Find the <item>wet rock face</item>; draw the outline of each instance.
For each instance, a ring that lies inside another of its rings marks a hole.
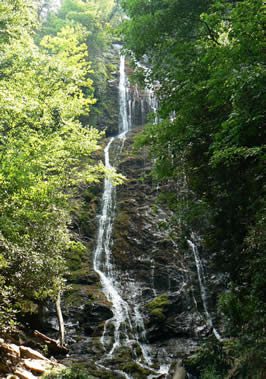
[[[159,295],[145,305],[147,321],[147,337],[150,342],[161,340],[166,340],[173,337],[178,337],[189,338],[193,337],[193,326],[192,328],[193,316],[189,319],[186,313],[186,302],[185,293],[183,293],[178,296],[172,295]]]
[[[112,318],[113,314],[110,308],[110,305],[108,306],[104,304],[96,303],[91,303],[84,305],[84,310],[83,315],[84,319],[80,321],[84,326],[85,333],[88,335],[99,336],[101,336],[103,332],[102,327],[101,327],[105,321]]]
[[[84,125],[92,125],[98,129],[98,130],[105,131],[107,136],[112,136],[118,134],[119,116],[118,91],[118,86],[119,76],[117,70],[110,71],[110,68],[115,68],[119,63],[119,59],[118,46],[113,45],[109,52],[105,52],[102,57],[104,64],[110,66],[110,67],[106,73],[105,80],[102,80],[102,83],[96,83],[96,90],[94,94],[97,101],[95,105],[91,109],[89,115],[83,116],[81,119]]]
[[[134,153],[132,146],[132,141],[137,131],[133,131],[125,143],[124,152],[120,158],[119,169],[127,178],[127,183],[117,188],[117,205],[113,228],[113,237],[112,254],[115,266],[123,279],[124,286],[121,290],[125,299],[134,306],[131,298],[134,291],[134,302],[140,304],[140,310],[143,315],[146,329],[146,337],[155,350],[160,350],[159,345],[163,342],[167,355],[176,355],[175,349],[179,345],[179,339],[186,339],[193,351],[198,334],[197,330],[204,321],[197,308],[195,297],[199,299],[198,289],[193,262],[180,251],[176,245],[173,236],[173,231],[168,229],[168,221],[172,215],[163,204],[159,204],[157,200],[159,192],[165,189],[155,187],[151,177],[151,163],[145,151]],[[176,338],[175,347],[167,342]],[[137,287],[132,290],[132,283]]]
[[[177,261],[179,253],[170,236],[169,231],[165,230],[170,215],[155,202],[159,193],[159,189],[154,186],[150,174],[150,163],[145,151],[137,153],[133,153],[132,148],[132,139],[129,138],[125,144],[125,155],[121,160],[119,166],[119,170],[126,176],[127,180],[126,184],[117,188],[117,206],[113,232],[113,256],[117,266],[131,271],[134,266],[134,273],[141,278],[141,276],[152,278],[156,282],[153,286],[158,287],[162,290],[168,290],[171,285],[170,281],[177,282],[178,270],[172,271],[173,262]],[[150,272],[154,269],[154,273]]]
[[[180,280],[182,282],[184,267],[183,258],[173,240],[168,229],[168,222],[171,215],[157,203],[157,198],[161,190],[154,185],[150,176],[151,164],[145,152],[134,153],[132,147],[132,139],[126,140],[125,157],[120,161],[119,170],[127,177],[127,183],[117,188],[117,204],[116,215],[113,228],[113,255],[116,265],[133,272],[137,279],[144,280],[148,287],[152,287],[153,291],[169,291],[179,289]]]
[[[129,134],[122,152],[118,160],[116,153],[119,148],[114,144],[111,154],[112,160],[116,156],[119,171],[127,177],[127,183],[116,188],[116,205],[112,237],[112,257],[118,289],[122,297],[129,304],[133,317],[131,321],[137,325],[140,321],[136,315],[140,314],[145,327],[145,334],[140,333],[141,341],[150,345],[155,367],[165,364],[170,365],[178,358],[187,356],[196,350],[197,340],[204,322],[197,309],[196,303],[200,302],[195,270],[190,258],[180,252],[172,238],[172,232],[166,227],[171,214],[157,200],[159,189],[154,185],[150,174],[151,164],[145,151],[134,153],[132,145],[136,130]],[[62,361],[67,365],[75,362],[85,366],[88,371],[103,379],[107,373],[99,369],[99,362],[113,342],[113,332],[111,327],[105,332],[106,346],[104,347],[101,341],[106,321],[111,319],[113,315],[110,304],[104,296],[98,275],[92,270],[93,247],[73,263],[75,269],[69,277],[70,288],[66,291],[63,301],[63,308],[66,325],[66,334],[71,356]],[[128,357],[121,359],[122,350],[118,349],[109,362],[104,362],[112,371],[115,379],[115,370],[123,368],[127,362],[126,372],[131,373],[134,379],[149,377],[134,361],[133,346],[128,346]],[[57,333],[57,325],[54,313],[53,317],[54,338]],[[126,340],[126,335],[121,338]]]
[[[70,260],[71,273],[68,279],[70,286],[63,299],[63,310],[66,327],[67,342],[70,348],[70,356],[63,361],[67,366],[74,362],[85,366],[89,373],[103,379],[120,377],[116,370],[123,370],[135,379],[143,379],[148,377],[148,370],[140,365],[144,363],[140,344],[146,344],[149,348],[155,370],[163,365],[172,366],[168,379],[173,376],[176,360],[187,356],[195,351],[199,338],[208,332],[203,315],[196,269],[193,257],[186,249],[182,251],[175,241],[179,240],[175,230],[169,229],[169,221],[172,215],[165,205],[158,201],[158,195],[165,190],[164,186],[157,187],[152,178],[151,172],[152,164],[145,150],[134,152],[133,141],[138,130],[133,128],[123,143],[123,150],[119,141],[111,144],[110,161],[127,179],[125,184],[117,187],[115,195],[116,203],[112,232],[111,255],[114,282],[118,293],[128,305],[130,312],[130,320],[123,322],[121,336],[121,347],[108,357],[114,342],[114,330],[112,306],[106,299],[98,276],[93,270],[93,256],[97,231],[99,208],[101,193],[87,193],[88,201],[88,211],[77,212],[77,233],[87,244],[87,250],[74,259]],[[132,126],[142,123],[146,117],[145,101],[138,92],[139,99],[133,104],[134,95],[129,101],[128,110]],[[54,337],[58,332],[54,314],[50,312],[50,323]],[[139,341],[129,333],[131,327],[139,332]],[[102,364],[110,370],[101,368]],[[138,359],[140,364],[135,365]]]

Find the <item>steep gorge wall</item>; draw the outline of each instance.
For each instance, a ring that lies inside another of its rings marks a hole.
[[[126,139],[122,151],[117,155],[118,145],[112,146],[111,159],[117,168],[128,180],[116,189],[116,205],[113,229],[112,252],[113,262],[117,275],[120,279],[120,293],[130,306],[133,312],[141,312],[146,332],[145,339],[150,346],[155,367],[163,364],[171,366],[170,379],[175,363],[181,358],[186,358],[194,352],[201,340],[212,332],[206,324],[195,264],[190,248],[178,245],[178,231],[169,229],[169,221],[172,215],[166,205],[158,201],[158,195],[164,192],[171,183],[166,183],[159,186],[153,182],[151,171],[153,163],[145,149],[135,151],[133,145],[135,135],[141,130],[139,125],[146,121],[149,95],[131,86],[129,97],[128,111],[131,118],[131,130]],[[71,365],[75,362],[86,367],[89,373],[101,378],[117,378],[117,375],[100,368],[97,364],[105,351],[101,342],[105,321],[112,317],[111,305],[103,294],[99,278],[93,270],[93,255],[98,224],[96,215],[100,208],[101,187],[92,189],[84,189],[82,207],[77,207],[74,218],[76,231],[87,246],[87,251],[81,251],[75,256],[69,259],[70,274],[68,280],[70,286],[63,299],[63,311],[66,324],[67,342],[70,348],[70,356],[62,361],[65,365]],[[129,370],[134,378],[145,379],[148,374],[135,365],[129,348],[118,352],[110,363],[110,367],[119,368],[123,367],[125,371]],[[54,314],[50,314],[48,329],[53,337],[58,333]],[[112,104],[117,103],[117,78],[111,85],[111,91],[113,98],[109,98]],[[118,112],[115,111],[116,128],[118,124]],[[116,129],[109,129],[108,135],[114,134]]]

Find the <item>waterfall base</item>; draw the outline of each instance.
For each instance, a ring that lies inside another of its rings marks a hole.
[[[200,340],[212,333],[206,324],[194,259],[189,249],[181,252],[173,242],[173,231],[167,226],[171,215],[162,204],[157,202],[158,189],[152,182],[150,174],[151,164],[144,150],[137,154],[133,151],[132,143],[137,130],[129,132],[123,151],[117,164],[119,171],[127,176],[127,184],[117,187],[115,216],[113,224],[112,263],[116,276],[119,280],[116,285],[122,298],[128,305],[131,314],[130,323],[126,319],[120,330],[120,345],[108,356],[114,345],[115,326],[112,322],[113,313],[111,304],[103,294],[99,276],[93,273],[92,255],[83,258],[89,268],[83,283],[75,283],[63,301],[64,316],[66,321],[66,334],[70,349],[70,356],[62,361],[66,365],[76,364],[86,367],[87,372],[98,378],[123,378],[125,374],[134,379],[154,378],[159,376],[172,379],[177,360],[190,356],[196,350]],[[110,153],[112,163],[120,144],[113,143]],[[144,358],[145,352],[141,351],[141,346],[148,346],[147,354],[152,361],[149,365]],[[138,332],[140,345],[133,334],[127,334],[132,327]],[[162,373],[170,367],[168,375]],[[161,188],[162,193],[167,188]]]

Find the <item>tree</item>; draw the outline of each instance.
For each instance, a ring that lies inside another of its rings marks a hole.
[[[2,331],[6,331],[14,325],[15,311],[34,311],[37,302],[50,298],[58,302],[60,292],[64,289],[64,276],[66,272],[65,255],[71,244],[71,235],[68,229],[70,221],[70,209],[69,200],[75,193],[81,183],[90,184],[100,179],[105,171],[103,165],[95,160],[91,155],[99,149],[98,142],[102,134],[87,126],[83,126],[79,120],[80,116],[88,113],[92,104],[94,103],[92,81],[89,77],[91,71],[86,43],[87,31],[80,25],[65,25],[55,36],[46,36],[37,45],[33,39],[33,26],[36,25],[30,2],[10,2],[6,0],[0,4],[3,10],[2,19],[7,21],[5,25],[6,31],[0,42],[2,46],[0,88],[0,181],[1,185],[0,198],[1,215],[0,220],[0,279],[3,289],[0,299],[0,323]],[[19,19],[12,12],[17,9],[23,11],[26,16]]]
[[[161,121],[158,125],[148,125],[139,141],[150,146],[151,153],[156,160],[156,176],[165,180],[174,178],[177,183],[186,182],[187,192],[179,191],[172,196],[171,205],[177,214],[177,219],[182,220],[184,231],[195,230],[202,236],[203,247],[218,268],[230,275],[230,291],[228,299],[221,301],[223,311],[229,319],[232,328],[234,320],[232,316],[234,299],[238,299],[237,309],[241,309],[242,315],[234,329],[242,348],[236,347],[232,354],[241,361],[243,372],[250,372],[251,362],[256,360],[257,374],[263,371],[262,355],[256,349],[256,345],[265,343],[265,336],[261,338],[263,318],[255,316],[263,313],[264,303],[261,289],[265,279],[260,269],[263,265],[263,241],[261,230],[263,223],[263,162],[265,147],[263,92],[265,73],[263,62],[263,5],[261,0],[190,2],[179,0],[171,1],[123,0],[123,5],[129,17],[122,27],[122,33],[125,37],[126,46],[137,59],[146,59],[151,68],[149,78],[151,83],[156,83]],[[254,235],[259,239],[254,243]],[[212,252],[217,252],[213,259]]]

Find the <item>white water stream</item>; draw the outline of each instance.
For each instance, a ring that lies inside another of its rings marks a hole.
[[[49,13],[55,13],[59,10],[61,6],[62,0],[49,0],[49,2],[44,2],[46,1],[42,0],[41,4],[42,6],[41,15],[40,15],[42,20],[47,20]]]
[[[195,261],[197,272],[200,290],[201,297],[204,310],[206,316],[206,320],[209,327],[212,329],[213,333],[217,339],[217,340],[222,341],[222,338],[216,328],[214,327],[212,318],[209,312],[208,307],[208,299],[207,301],[208,296],[207,291],[206,282],[203,265],[201,260],[196,242],[196,237],[193,232],[190,239],[192,240],[187,240],[188,243],[193,253]]]
[[[94,255],[94,270],[99,274],[105,295],[106,295],[108,300],[112,303],[113,319],[111,320],[115,328],[114,333],[114,343],[108,355],[112,355],[116,348],[121,345],[121,324],[127,321],[131,326],[129,315],[128,305],[122,298],[115,283],[116,279],[113,273],[111,254],[111,246],[112,229],[114,210],[114,193],[115,189],[110,178],[105,178],[104,185],[104,190],[102,198],[102,208],[99,220],[98,234],[96,247]],[[111,138],[104,151],[105,155],[105,167],[108,169],[112,168],[109,154],[112,143],[118,139],[125,139],[129,128],[127,112],[126,89],[125,58],[121,55],[120,62],[119,100],[120,110],[120,123],[119,128],[120,134],[116,137]],[[105,345],[105,334],[104,332],[102,339],[103,344]],[[107,328],[111,321],[106,322],[106,328]]]
[[[168,366],[162,366],[158,371],[152,368],[152,361],[148,344],[146,342],[146,335],[143,317],[140,309],[140,305],[134,300],[141,290],[134,281],[127,280],[127,283],[121,283],[112,263],[112,253],[111,249],[112,237],[112,229],[115,205],[115,188],[109,178],[106,178],[104,182],[104,189],[102,197],[102,204],[101,213],[99,217],[99,223],[97,240],[93,264],[95,272],[99,275],[104,292],[107,298],[112,304],[112,309],[113,315],[112,319],[106,321],[103,335],[101,341],[106,351],[105,357],[100,361],[98,365],[110,371],[104,364],[104,359],[110,359],[120,346],[131,346],[138,345],[141,351],[141,357],[136,358],[136,363],[141,366],[150,369],[152,373],[148,378],[156,378],[162,374],[167,374],[168,370]],[[131,126],[131,115],[130,111],[131,107],[129,96],[129,88],[125,68],[125,57],[121,55],[120,60],[119,103],[120,122],[119,123],[119,133],[116,137],[112,137],[108,143],[104,151],[105,155],[105,165],[107,169],[111,169],[110,156],[110,148],[114,142],[120,144],[120,153],[123,149],[127,134]],[[126,286],[132,300],[130,304],[122,298],[120,287]],[[116,370],[117,375],[127,378],[131,378],[128,374],[120,370]],[[110,334],[112,336],[110,344]]]
[[[50,11],[56,12],[57,11],[58,11],[61,6],[62,1],[60,0],[50,0],[50,5],[49,3]]]

